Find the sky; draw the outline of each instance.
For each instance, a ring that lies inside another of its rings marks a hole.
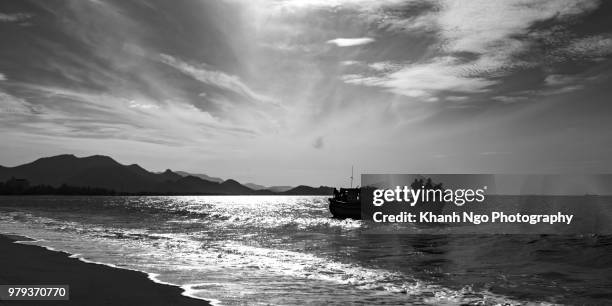
[[[108,155],[124,164],[137,163],[151,171],[180,170],[267,185],[320,185],[347,186],[352,165],[356,175],[367,173],[612,173],[612,86],[612,2],[589,0],[469,0],[385,0],[223,0],[131,1],[81,0],[2,0],[0,4],[0,165],[13,166],[54,154]]]

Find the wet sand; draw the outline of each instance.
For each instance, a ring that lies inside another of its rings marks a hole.
[[[183,290],[178,287],[156,283],[150,280],[145,273],[114,268],[99,264],[86,263],[74,258],[69,258],[67,253],[50,251],[43,247],[13,243],[17,240],[27,240],[21,237],[0,234],[0,284],[30,285],[37,284],[69,284],[69,289],[70,301],[0,301],[0,305],[153,305],[211,305],[206,301],[180,295]]]

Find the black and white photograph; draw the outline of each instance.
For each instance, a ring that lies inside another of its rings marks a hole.
[[[612,1],[597,0],[0,0],[0,305],[488,305],[612,305]]]

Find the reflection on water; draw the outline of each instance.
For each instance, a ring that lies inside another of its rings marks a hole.
[[[85,259],[156,274],[157,280],[184,286],[192,296],[219,300],[224,305],[245,304],[341,304],[352,303],[375,304],[472,304],[476,305],[561,303],[574,304],[612,302],[612,258],[612,239],[608,237],[575,236],[459,235],[371,235],[360,221],[330,219],[326,197],[271,196],[199,196],[191,197],[0,197],[0,231],[25,235],[44,240],[37,243],[75,254]]]

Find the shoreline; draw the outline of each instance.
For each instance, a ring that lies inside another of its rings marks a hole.
[[[19,243],[19,241],[36,241],[24,236],[4,234],[0,233],[0,284],[10,285],[43,284],[68,284],[70,288],[70,301],[41,301],[46,305],[137,305],[141,304],[152,305],[214,305],[209,301],[188,296],[185,288],[153,280],[154,275],[140,271],[119,268],[104,264],[85,260],[78,258],[78,254],[73,255],[62,251],[53,250],[42,246]],[[0,301],[0,305],[33,305],[40,301]]]
[[[319,194],[253,194],[114,194],[110,195],[88,194],[0,194],[0,197],[47,197],[51,196],[74,197],[136,197],[149,196],[153,197],[166,196],[229,196],[247,196],[264,197],[273,196],[296,197],[316,196],[321,197],[329,197],[333,195]]]

